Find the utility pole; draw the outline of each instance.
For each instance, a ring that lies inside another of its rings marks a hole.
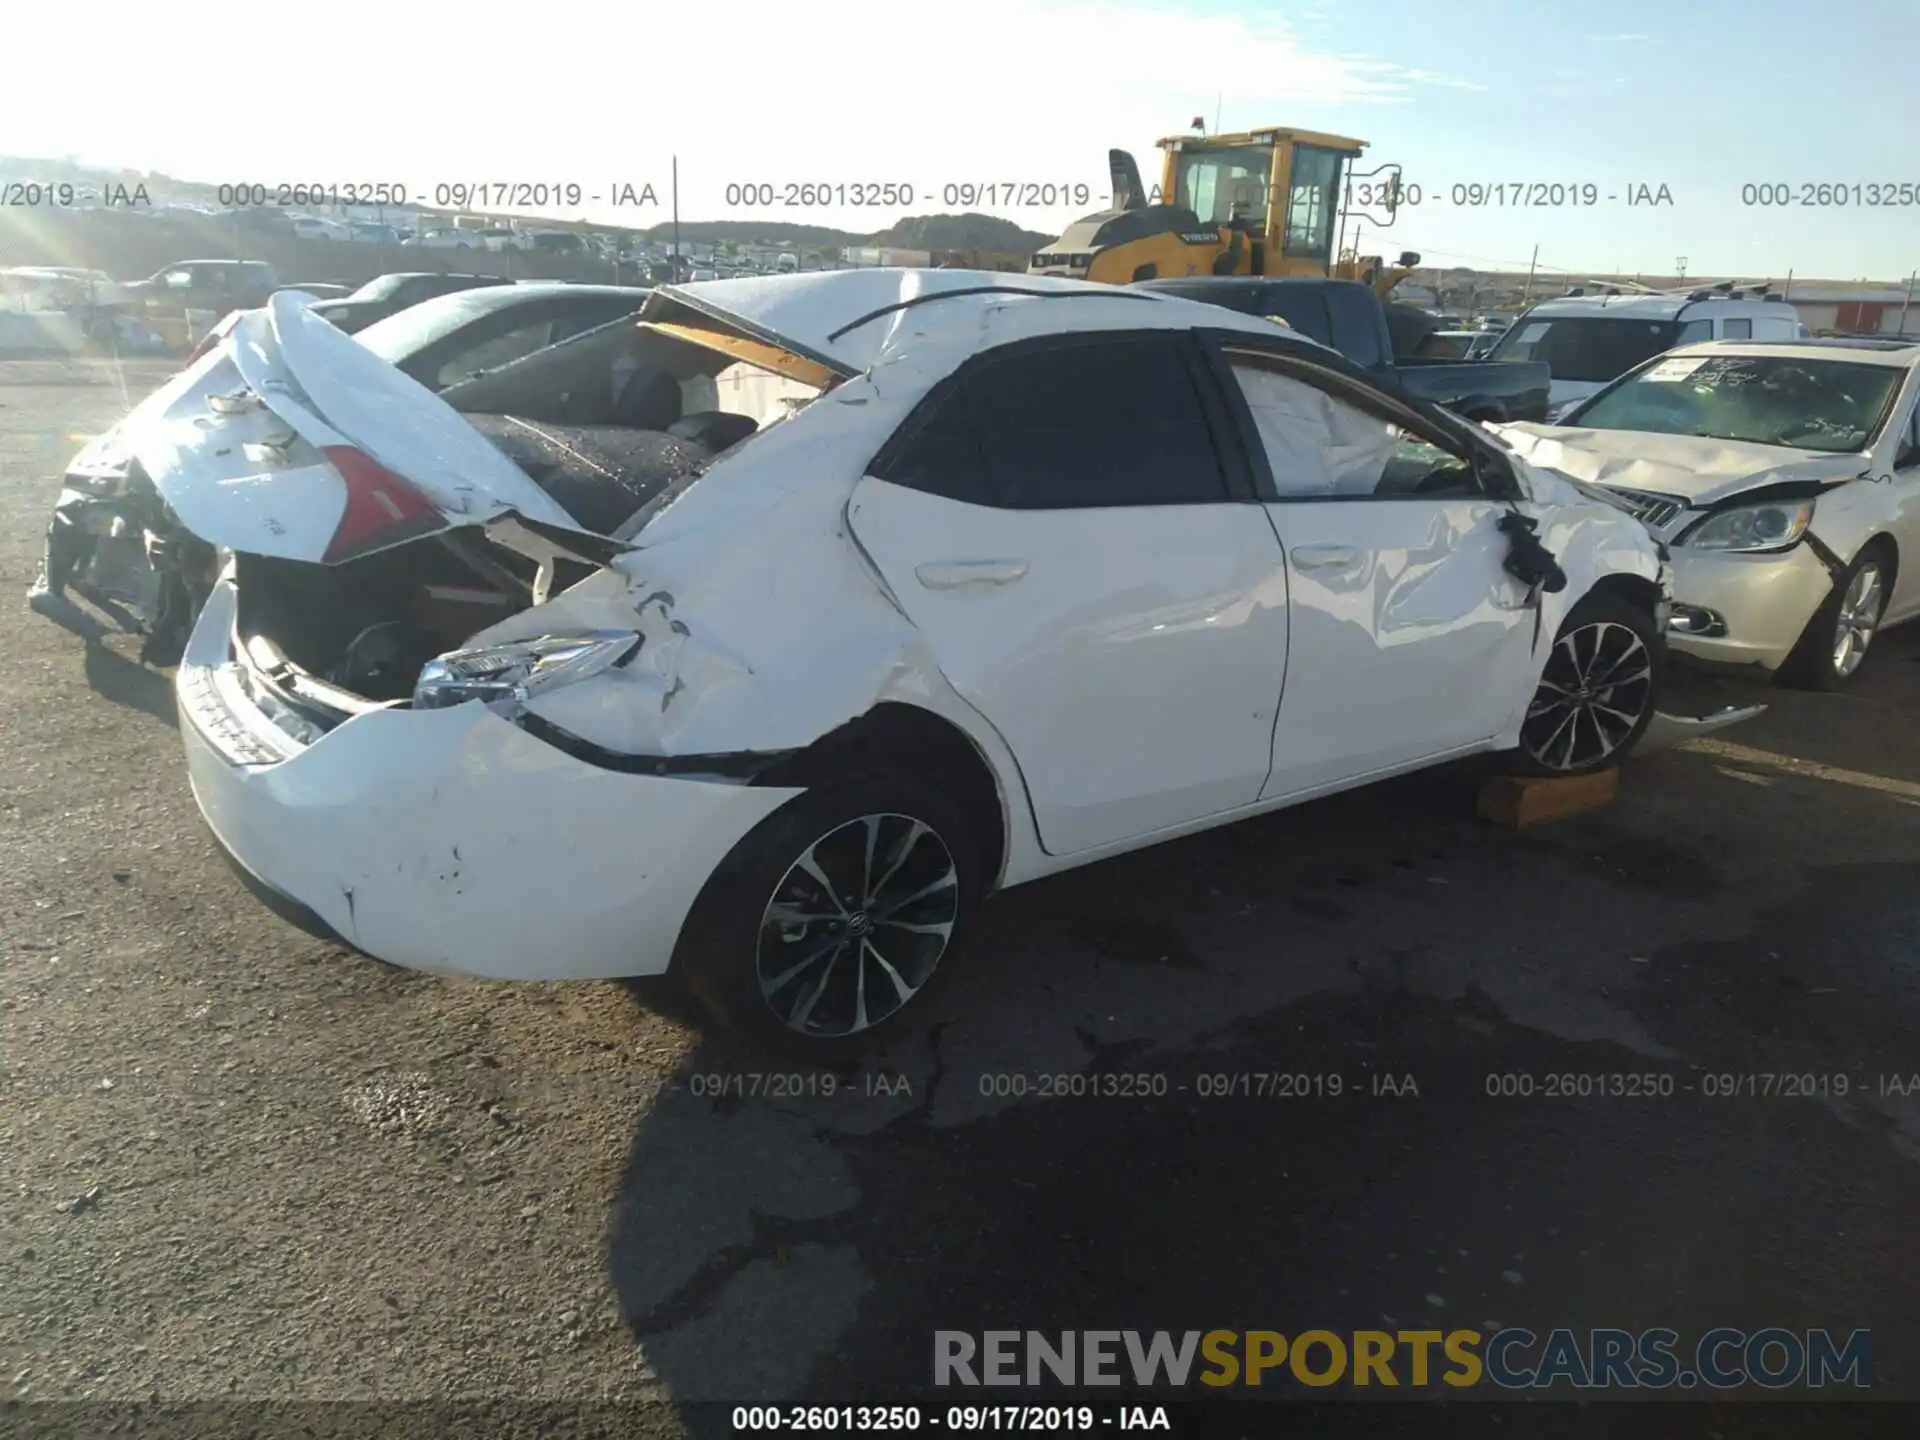
[[[672,157],[671,184],[672,231],[672,254],[670,262],[670,283],[680,283],[680,271],[679,220],[678,208],[677,154]]]
[[[1527,278],[1523,292],[1522,305],[1523,309],[1528,303],[1537,268],[1537,263],[1539,246],[1536,244],[1533,251]]]
[[[1688,257],[1684,256],[1680,256],[1676,258],[1676,278],[1681,281],[1685,280],[1688,261]]]
[[[1912,305],[1915,288],[1916,278],[1920,278],[1920,270],[1910,274],[1900,313],[1899,321],[1896,333],[1903,336],[1906,332],[1906,323],[1909,311]]]

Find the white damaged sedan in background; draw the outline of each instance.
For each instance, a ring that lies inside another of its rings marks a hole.
[[[1648,362],[1583,403],[1557,425],[1516,424],[1499,428],[1501,438],[1534,463],[1601,488],[1635,513],[1672,549],[1674,604],[1670,635],[1675,651],[1711,665],[1749,668],[1809,689],[1834,689],[1858,672],[1879,629],[1920,618],[1920,481],[1920,342],[1859,338],[1757,343],[1723,341],[1682,348]]]
[[[532,980],[678,973],[722,1020],[763,1042],[825,1057],[853,1050],[915,1012],[984,893],[1234,819],[1475,752],[1500,751],[1532,773],[1578,774],[1618,762],[1652,720],[1664,662],[1665,567],[1659,545],[1631,515],[1519,460],[1477,428],[1377,385],[1333,353],[1256,318],[1120,287],[961,271],[853,270],[658,288],[633,329],[674,394],[672,436],[707,435],[713,446],[604,534],[583,524],[451,406],[315,318],[277,305],[250,317],[138,441],[142,463],[183,524],[223,555],[176,680],[193,788],[212,831],[281,912],[388,962],[429,971]],[[458,406],[512,415],[506,370],[473,383],[500,390]],[[517,368],[562,366],[564,345]]]

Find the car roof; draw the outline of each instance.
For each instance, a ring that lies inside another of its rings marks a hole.
[[[1793,314],[1791,307],[1782,301],[1717,294],[1699,295],[1661,295],[1621,294],[1608,295],[1566,296],[1540,302],[1530,309],[1529,317],[1542,319],[1579,317],[1666,320],[1677,318],[1683,310],[1692,313],[1697,307],[1721,307],[1706,313],[1711,314],[1727,310],[1740,313],[1766,308],[1769,313]]]
[[[1809,351],[1835,351],[1827,358],[1891,369],[1910,368],[1920,364],[1920,341],[1878,340],[1869,337],[1829,339],[1808,339],[1761,343],[1741,341],[1708,341],[1667,351],[1665,358],[1727,356],[1769,358],[1807,358]]]
[[[1024,336],[1126,329],[1238,330],[1324,352],[1324,348],[1268,320],[1198,300],[1148,290],[1061,277],[992,271],[876,267],[752,276],[655,287],[643,320],[669,320],[681,308],[730,322],[745,331],[853,374],[862,372],[911,342],[914,346],[976,348],[986,315],[1016,305],[1021,312],[1018,328]]]

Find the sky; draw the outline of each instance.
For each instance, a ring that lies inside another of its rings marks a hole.
[[[1384,230],[1365,226],[1365,252],[1419,251],[1428,264],[1525,269],[1536,251],[1542,274],[1599,272],[1713,275],[1903,279],[1920,260],[1920,2],[1898,0],[1414,0],[1167,4],[1149,0],[970,0],[964,5],[835,5],[729,0],[698,6],[549,5],[476,24],[472,7],[338,0],[324,7],[246,6],[239,27],[183,21],[180,8],[33,5],[7,25],[13,57],[72,55],[72,63],[9,64],[0,97],[0,151],[148,168],[208,183],[396,184],[425,199],[440,185],[506,182],[579,186],[583,197],[654,186],[657,208],[583,204],[571,218],[644,225],[667,219],[675,155],[682,219],[772,218],[875,231],[903,215],[978,208],[1053,235],[1107,193],[1107,148],[1131,148],[1151,185],[1160,170],[1155,139],[1184,131],[1195,116],[1226,130],[1290,124],[1368,140],[1360,170],[1391,163],[1420,195]],[[729,187],[809,184],[837,200],[845,187],[913,187],[914,204],[728,206]],[[1089,205],[954,204],[948,186],[1088,186]],[[1594,206],[1515,206],[1515,182],[1594,187]],[[1866,207],[1866,187],[1904,185],[1909,204]],[[1812,184],[1839,188],[1845,205],[1796,203]],[[1454,205],[1476,184],[1499,203]],[[1640,186],[1672,203],[1628,206]],[[1794,205],[1745,204],[1784,192]]]

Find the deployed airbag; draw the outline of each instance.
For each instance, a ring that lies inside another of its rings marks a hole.
[[[1268,457],[1277,491],[1283,497],[1374,494],[1402,436],[1395,427],[1300,381],[1269,371],[1236,365],[1234,372],[1249,406]]]

